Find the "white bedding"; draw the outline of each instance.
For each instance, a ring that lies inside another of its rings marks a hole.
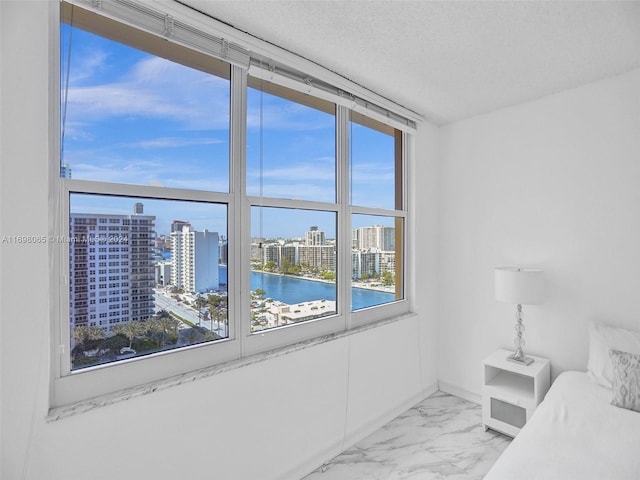
[[[558,376],[544,400],[538,407],[529,421],[504,452],[483,480],[640,480],[640,413],[620,408],[610,405],[612,394],[611,390],[592,382],[586,373],[569,371]]]

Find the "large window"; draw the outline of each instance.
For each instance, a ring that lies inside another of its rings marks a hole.
[[[113,1],[108,17],[90,2],[61,3],[60,54],[60,177],[55,181],[56,265],[66,282],[60,288],[59,316],[55,326],[61,359],[55,363],[53,404],[61,405],[302,341],[408,311],[405,293],[407,212],[404,176],[404,134],[382,116],[325,87],[314,94],[306,77],[298,83],[279,79],[262,56],[259,62],[241,61],[248,53],[216,36],[139,5]],[[249,65],[267,65],[262,76],[249,75]]]

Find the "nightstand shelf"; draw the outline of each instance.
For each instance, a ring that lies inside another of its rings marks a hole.
[[[550,365],[549,360],[539,357],[533,357],[534,361],[531,365],[525,366],[506,360],[512,352],[506,350],[498,350],[484,360],[483,407],[483,423],[485,430],[489,428],[514,437],[529,419],[537,406],[543,399],[550,386]]]

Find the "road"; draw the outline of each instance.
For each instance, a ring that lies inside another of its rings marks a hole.
[[[197,325],[200,321],[196,312],[193,308],[189,307],[167,295],[166,295],[158,289],[155,289],[154,299],[156,307],[156,311],[166,310],[174,313]]]
[[[172,312],[189,321],[196,325],[200,324],[200,326],[206,329],[211,330],[217,333],[222,337],[226,337],[225,326],[224,324],[220,325],[218,329],[216,323],[204,319],[200,320],[195,309],[187,306],[183,303],[177,301],[168,294],[165,294],[161,289],[154,289],[154,298],[156,309],[156,311],[165,310]],[[189,326],[181,322],[180,329]]]

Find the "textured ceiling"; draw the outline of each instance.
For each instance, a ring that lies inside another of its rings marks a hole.
[[[640,1],[521,1],[505,2],[483,1],[333,0],[182,0],[186,4],[235,27],[322,65],[367,88],[421,114],[440,125],[537,98],[640,67]]]

